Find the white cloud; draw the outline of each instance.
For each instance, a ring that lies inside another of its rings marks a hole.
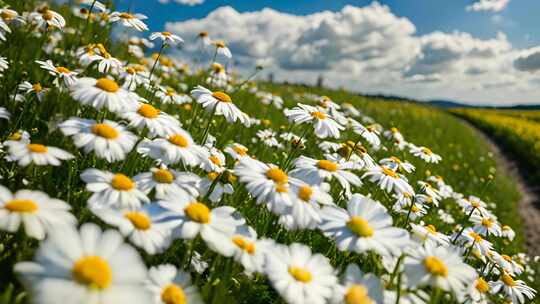
[[[205,0],[157,0],[161,3],[165,4],[171,2],[171,1],[174,2],[184,5],[192,6],[197,5],[204,3]]]
[[[479,0],[474,3],[466,7],[467,12],[468,11],[488,11],[499,12],[503,10],[507,6],[510,1],[511,0]]]
[[[300,16],[283,13],[267,8],[260,11],[240,13],[230,7],[220,7],[204,18],[168,23],[165,28],[185,38],[187,42],[179,54],[200,57],[200,51],[194,42],[198,33],[202,31],[209,31],[211,38],[226,40],[234,56],[234,67],[241,72],[251,68],[257,63],[264,63],[266,72],[272,72],[277,80],[314,83],[318,75],[323,75],[326,84],[336,87],[344,87],[362,92],[396,94],[421,98],[451,98],[478,103],[525,102],[537,102],[540,91],[534,84],[539,76],[519,71],[538,69],[540,49],[515,50],[502,32],[492,39],[480,39],[463,32],[444,33],[436,32],[421,36],[416,35],[416,28],[408,19],[395,16],[387,6],[375,3],[363,8],[348,6],[337,12],[326,11],[308,15]]]

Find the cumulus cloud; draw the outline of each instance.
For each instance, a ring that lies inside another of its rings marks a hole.
[[[536,75],[520,72],[539,69],[540,48],[525,50],[515,50],[504,34],[500,33],[492,39],[481,39],[464,32],[435,32],[420,36],[416,34],[416,28],[410,20],[394,15],[388,7],[375,2],[365,7],[345,6],[342,10],[335,12],[328,11],[300,16],[283,13],[267,8],[260,11],[240,13],[230,7],[221,7],[212,12],[206,18],[167,23],[166,29],[180,35],[188,41],[179,53],[187,58],[200,57],[200,50],[195,42],[199,32],[207,31],[213,39],[224,39],[234,55],[232,66],[241,72],[251,68],[258,63],[264,63],[266,71],[274,73],[275,79],[309,83],[314,83],[319,74],[323,76],[327,85],[347,88],[368,93],[396,94],[421,98],[454,98],[476,102],[498,103],[508,100],[523,102],[538,102],[535,96],[540,96],[539,88],[532,88]]]
[[[161,3],[165,4],[171,2],[175,2],[184,5],[192,6],[197,5],[204,3],[205,0],[157,0]]]
[[[507,6],[510,1],[511,0],[479,0],[474,3],[466,7],[467,12],[468,11],[490,11],[497,12],[501,11]]]

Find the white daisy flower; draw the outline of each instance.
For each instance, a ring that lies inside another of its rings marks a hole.
[[[337,281],[334,271],[327,258],[320,254],[313,254],[310,248],[304,245],[298,243],[294,243],[289,246],[280,245],[272,249],[272,254],[268,255],[265,267],[265,272],[276,291],[284,298],[287,303],[294,304],[302,304],[306,303],[319,304],[324,304],[331,298],[334,287]]]
[[[375,147],[379,147],[380,145],[380,139],[379,137],[380,133],[376,125],[370,125],[366,127],[353,119],[349,118],[349,121],[352,125],[353,131],[358,134],[366,140],[371,146]]]
[[[223,151],[227,153],[235,160],[239,160],[244,157],[248,156],[249,157],[248,153],[249,149],[243,145],[237,143],[233,143],[226,146],[225,150]]]
[[[39,101],[43,101],[45,95],[49,90],[45,88],[43,88],[39,82],[32,85],[29,81],[25,81],[19,85],[18,89],[26,94],[34,93],[38,99]]]
[[[202,196],[208,195],[209,200],[215,203],[219,202],[224,194],[230,194],[234,193],[234,189],[230,183],[226,183],[221,181],[225,180],[224,175],[230,178],[231,174],[227,171],[220,173],[213,171],[214,172],[209,172],[205,178],[202,178],[199,186],[201,191]],[[208,194],[208,193],[213,185],[212,193]]]
[[[230,50],[226,45],[224,41],[214,41],[213,44],[214,44],[216,48],[215,53],[216,51],[216,54],[222,55],[229,59],[233,58],[232,57],[232,54]]]
[[[347,210],[337,207],[324,207],[321,212],[322,222],[320,228],[326,236],[334,239],[338,248],[343,251],[351,251],[362,253],[371,250],[385,256],[399,256],[410,244],[408,232],[403,229],[392,227],[392,218],[387,212],[386,208],[379,203],[367,197],[358,194],[354,194],[348,203]]]
[[[322,220],[320,215],[321,205],[325,206],[334,205],[332,197],[326,192],[329,188],[329,184],[322,184],[321,187],[315,185],[311,186],[308,184],[302,183],[297,185],[293,185],[291,192],[292,202],[291,206],[287,207],[281,216],[279,222],[290,230],[295,229],[315,229]],[[321,188],[327,188],[324,190]]]
[[[122,210],[109,208],[91,208],[91,211],[98,217],[106,223],[117,228],[123,236],[129,238],[130,242],[138,247],[142,248],[147,253],[151,255],[164,252],[169,247],[172,240],[172,231],[173,225],[164,218],[170,214],[167,210],[161,207],[157,204],[146,204],[139,208],[135,208]]]
[[[173,88],[169,87],[165,87],[165,88],[160,87],[158,91],[156,93],[156,97],[158,97],[161,101],[161,103],[166,104],[174,104],[179,105],[188,103],[192,102],[192,98],[190,96],[176,92]]]
[[[429,148],[421,146],[419,147],[412,144],[410,144],[410,150],[409,152],[415,156],[420,158],[426,162],[431,163],[437,163],[443,159],[439,155],[432,152]]]
[[[476,277],[476,271],[470,266],[464,263],[456,250],[449,247],[435,247],[428,243],[426,245],[415,249],[404,259],[404,269],[407,285],[412,288],[427,285],[440,288],[443,290],[451,292],[459,298],[462,298],[466,292],[466,288]]]
[[[325,138],[329,137],[338,138],[340,137],[340,130],[344,130],[344,128],[325,112],[324,109],[303,104],[299,104],[292,109],[285,109],[284,112],[288,119],[296,124],[308,123],[313,124],[315,135],[320,138]]]
[[[486,304],[490,303],[489,299],[490,293],[490,287],[488,283],[489,282],[486,282],[484,278],[480,277],[478,277],[474,282],[474,283],[469,286],[468,291],[468,298],[475,304]]]
[[[140,173],[133,178],[137,185],[137,187],[147,195],[153,190],[155,190],[154,197],[159,200],[166,200],[170,198],[187,197],[195,197],[199,196],[199,191],[200,177],[190,172],[181,172],[163,166],[159,168],[153,168],[148,172]]]
[[[40,27],[51,28],[55,28],[62,29],[66,24],[64,17],[58,13],[46,7],[38,11],[30,13],[29,18],[31,21],[36,23]]]
[[[174,266],[170,264],[165,264],[150,268],[148,272],[148,279],[146,283],[146,288],[153,294],[153,301],[150,303],[157,304],[202,304],[204,303],[198,291],[196,286],[192,284],[189,273],[179,270]]]
[[[412,236],[417,241],[421,243],[428,243],[432,242],[439,245],[446,246],[450,244],[450,237],[442,233],[438,232],[435,226],[431,224],[427,225],[421,225],[410,223]]]
[[[22,276],[23,282],[29,288],[33,299],[38,299],[40,303],[49,304],[65,302],[70,303],[89,303],[112,304],[125,303],[142,304],[149,303],[151,299],[150,293],[143,287],[148,273],[145,266],[136,250],[123,242],[123,237],[117,232],[113,230],[102,231],[96,224],[84,224],[78,233],[74,228],[56,230],[41,244],[34,262],[25,262],[17,263],[14,268],[15,272]]]
[[[273,130],[269,129],[264,129],[266,130],[261,130],[257,131],[256,135],[265,146],[272,147],[279,147],[280,145],[276,137],[276,133]]]
[[[144,31],[148,30],[148,27],[142,20],[148,19],[146,15],[140,14],[132,14],[125,12],[114,12],[109,15],[109,20],[111,23],[120,22],[123,26],[135,29],[139,31]]]
[[[411,173],[415,171],[415,166],[410,163],[406,161],[403,161],[397,157],[393,156],[390,156],[392,157],[381,159],[379,162],[380,164],[389,168],[397,172],[401,170],[407,173]]]
[[[65,86],[69,88],[78,81],[77,77],[78,73],[71,70],[65,67],[61,66],[55,66],[51,60],[44,61],[36,60],[35,62],[39,64],[41,68],[47,70],[51,76],[55,76],[55,85],[59,86],[61,84],[57,81],[62,80]]]
[[[469,220],[475,224],[473,228],[475,232],[485,236],[492,235],[498,237],[502,235],[502,231],[501,227],[496,218],[492,216],[482,216],[473,214]]]
[[[536,291],[532,288],[526,285],[524,281],[520,280],[516,280],[510,275],[506,273],[503,273],[498,281],[493,282],[489,282],[489,286],[491,289],[493,294],[498,294],[503,296],[512,302],[517,304],[526,303],[527,299],[531,300],[535,297]]]
[[[140,130],[148,127],[149,136],[154,137],[158,136],[165,137],[178,133],[180,126],[180,122],[171,116],[149,104],[138,102],[138,110],[126,112],[120,114],[121,117],[126,119],[129,121],[129,125]]]
[[[511,227],[507,225],[503,225],[502,228],[502,236],[506,238],[512,242],[516,235],[514,231]]]
[[[123,113],[127,111],[136,111],[138,108],[137,98],[136,94],[127,91],[118,85],[114,80],[107,78],[94,79],[94,78],[85,77],[80,79],[70,88],[72,97],[84,106],[89,105],[99,110],[105,108],[114,113]]]
[[[121,70],[119,76],[124,82],[122,85],[123,88],[130,91],[135,91],[139,86],[144,85],[149,85],[149,74],[144,66],[138,65],[130,65]]]
[[[129,177],[121,173],[113,173],[91,168],[82,172],[80,177],[86,184],[86,190],[93,193],[88,202],[90,208],[98,208],[109,207],[122,209],[127,208],[138,208],[144,203],[149,202],[149,198],[139,189],[136,187],[136,183]]]
[[[84,153],[89,153],[94,151],[98,158],[103,158],[110,162],[115,162],[124,159],[129,152],[131,151],[138,138],[121,125],[113,121],[105,120],[100,123],[92,120],[73,117],[58,125],[64,135],[71,136],[76,147],[83,148]]]
[[[216,115],[224,116],[227,121],[231,123],[238,121],[245,125],[250,125],[249,116],[240,110],[233,102],[229,95],[221,91],[217,91],[213,92],[199,85],[195,89],[191,91],[191,94],[201,106],[209,112],[212,112]]]
[[[5,108],[4,107],[0,107],[0,119],[2,119],[9,120],[11,115],[9,111]]]
[[[193,200],[178,199],[174,200],[162,201],[157,202],[163,207],[171,211],[172,213],[171,221],[175,222],[177,226],[173,233],[174,237],[191,240],[200,235],[210,249],[217,252],[226,252],[231,253],[234,252],[226,247],[232,248],[233,244],[228,240],[230,235],[234,233],[237,227],[244,224],[246,221],[235,214],[236,210],[232,207],[226,206],[211,209],[205,204]]]
[[[104,50],[103,54],[95,54],[89,57],[88,61],[93,62],[98,61],[98,71],[101,73],[108,73],[117,74],[123,67],[123,63],[119,60],[111,55],[111,54]]]
[[[493,251],[493,247],[492,243],[486,240],[480,235],[473,230],[472,228],[468,227],[461,233],[457,239],[458,242],[468,248],[472,247],[472,251],[473,249],[483,256],[487,256],[489,252]]]
[[[69,160],[74,158],[73,155],[61,149],[40,144],[34,143],[27,143],[19,141],[11,141],[5,144],[8,148],[9,157],[11,161],[16,161],[18,165],[24,167],[32,163],[39,166],[43,166],[48,165],[57,166],[61,165],[61,160]]]
[[[77,219],[68,211],[71,209],[70,205],[63,201],[58,199],[51,198],[45,193],[39,191],[23,190],[19,190],[14,194],[6,188],[0,185],[0,229],[13,233],[19,230],[21,224],[23,225],[26,235],[41,240],[55,228],[67,227],[76,225]]]
[[[194,167],[199,165],[206,157],[206,151],[200,146],[195,143],[189,133],[179,127],[176,133],[170,135],[166,138],[157,138],[151,141],[142,141],[137,150],[141,153],[166,164],[176,164],[181,163],[186,166]]]
[[[152,40],[159,39],[161,40],[163,44],[172,45],[176,45],[185,41],[180,37],[171,33],[172,32],[163,31],[165,32],[155,32],[150,35],[149,39]]]
[[[402,193],[406,193],[410,194],[415,192],[404,176],[385,166],[376,166],[369,169],[361,178],[369,177],[370,182],[376,182],[379,186],[379,187],[387,192],[391,192],[393,191],[397,194]]]
[[[242,265],[247,273],[252,273],[256,272],[260,273],[263,272],[269,244],[267,240],[258,240],[256,231],[252,228],[248,226],[240,226],[229,238],[234,245],[232,255],[235,261],[236,261]]]
[[[342,284],[338,284],[334,289],[331,303],[336,304],[379,303],[383,304],[383,296],[384,298],[383,288],[380,280],[372,274],[363,274],[356,264],[349,264],[346,269],[344,276],[344,280]]]

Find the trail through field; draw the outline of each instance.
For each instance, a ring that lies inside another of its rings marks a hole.
[[[465,120],[461,119],[461,121],[472,129],[489,144],[491,150],[496,158],[499,167],[497,171],[507,173],[515,180],[517,184],[522,197],[518,205],[519,209],[519,213],[524,223],[525,243],[528,253],[533,256],[540,255],[540,186],[529,183],[526,178],[527,175],[524,167],[526,164],[519,162],[515,155],[505,149],[504,146],[498,144],[491,135],[477,128]]]

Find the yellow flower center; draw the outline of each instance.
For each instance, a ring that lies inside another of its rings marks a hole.
[[[167,31],[163,31],[165,32],[161,32],[162,35],[168,37],[172,36],[172,33]]]
[[[301,267],[289,266],[288,271],[293,278],[297,281],[304,283],[309,283],[312,279],[312,274],[307,270]]]
[[[209,172],[207,175],[208,178],[212,181],[216,180],[218,178],[219,174],[220,173],[214,172]]]
[[[479,243],[483,241],[483,238],[478,234],[472,231],[470,233],[469,231],[469,236],[473,238],[475,242]]]
[[[208,37],[208,32],[204,31],[201,32],[197,35],[202,38],[204,37]]]
[[[152,223],[150,218],[144,213],[140,212],[132,211],[133,212],[128,212],[124,215],[133,225],[136,229],[141,230],[146,230],[150,228]]]
[[[479,208],[480,207],[480,203],[478,201],[474,200],[470,202],[471,206],[475,208]]]
[[[161,294],[161,301],[166,304],[188,304],[187,299],[185,294],[182,288],[174,284],[168,284],[163,290]]]
[[[374,229],[369,225],[368,221],[358,216],[352,216],[346,225],[353,233],[361,237],[371,237],[374,233]]]
[[[213,92],[212,95],[214,98],[221,102],[229,103],[233,101],[232,100],[231,97],[227,94],[221,91],[215,91],[217,92]]]
[[[493,220],[492,220],[489,218],[483,218],[481,221],[481,225],[487,228],[491,228],[491,227],[493,224]]]
[[[139,108],[137,112],[141,115],[146,118],[152,119],[157,118],[160,113],[160,111],[161,110],[157,109],[151,105],[147,104],[142,104]]]
[[[489,286],[487,282],[482,278],[481,277],[476,280],[475,287],[480,293],[487,293],[489,290]]]
[[[276,185],[276,192],[281,193],[286,193],[288,192],[288,188],[286,183],[281,183]]]
[[[437,232],[437,230],[435,226],[431,224],[428,225],[424,227],[426,228],[424,229],[428,230],[428,233],[432,234],[436,234]]]
[[[256,252],[255,251],[256,248],[254,243],[244,239],[243,237],[236,235],[238,236],[233,236],[232,240],[234,244],[240,248],[241,249],[247,252],[248,254],[252,255]]]
[[[270,168],[270,169],[266,171],[266,176],[267,178],[272,180],[277,184],[283,184],[288,182],[288,177],[286,173],[280,169],[276,167],[272,168]]]
[[[501,277],[502,282],[508,286],[515,286],[516,284],[516,283],[512,277],[506,273],[504,273]]]
[[[91,132],[98,136],[108,139],[115,139],[119,136],[119,132],[115,129],[109,125],[104,123],[100,123],[93,125],[91,128]]]
[[[446,277],[448,276],[448,269],[447,267],[442,260],[434,256],[429,256],[424,259],[423,264],[427,271],[433,275],[437,276]]]
[[[334,172],[338,170],[338,164],[331,161],[325,160],[319,160],[317,164],[317,166],[321,169],[332,172]]]
[[[159,183],[163,183],[170,184],[173,182],[174,178],[174,176],[169,170],[165,169],[157,169],[157,170],[153,172],[153,179]]]
[[[219,48],[225,48],[226,46],[224,41],[218,41],[216,42],[215,43],[216,47]]]
[[[199,223],[204,224],[209,223],[211,214],[210,215],[210,210],[205,204],[198,202],[191,202],[184,210],[185,214],[192,220]]]
[[[189,143],[186,137],[183,137],[185,136],[178,134],[177,134],[170,136],[168,139],[169,142],[175,145],[183,148],[188,147]]]
[[[72,275],[75,280],[80,283],[88,286],[93,289],[105,289],[111,285],[112,279],[112,271],[109,265],[105,260],[98,256],[87,256],[82,258],[75,262],[72,269]]]
[[[4,206],[4,208],[11,212],[24,213],[32,213],[37,211],[38,210],[38,206],[34,201],[25,199],[15,199],[7,202]]]
[[[42,85],[41,87],[40,83],[35,83],[37,84],[32,85],[32,89],[36,92],[38,93],[42,91]]]
[[[396,163],[399,164],[403,163],[402,162],[398,157],[392,156],[389,158]]]
[[[111,186],[115,189],[121,191],[128,191],[134,188],[135,188],[135,184],[130,178],[123,174],[119,173],[115,174],[111,182]]]
[[[209,158],[210,161],[214,164],[218,166],[221,166],[221,162],[219,158],[217,156],[213,155],[212,154]]]
[[[16,14],[10,11],[8,11],[4,9],[1,13],[0,15],[2,19],[6,20],[10,20],[14,18],[16,15]]]
[[[114,93],[118,91],[119,89],[119,85],[113,80],[106,78],[99,78],[94,86],[102,90],[110,93]]]
[[[124,13],[120,13],[119,16],[120,18],[127,19],[132,19],[136,18],[132,15],[128,13],[122,12]]]
[[[54,17],[53,13],[49,10],[48,9],[46,10],[42,13],[42,18],[45,20],[49,21],[53,19]]]
[[[30,152],[37,153],[46,153],[48,150],[49,149],[45,146],[40,144],[28,144],[27,147]]]
[[[511,260],[513,259],[509,256],[505,254],[504,254],[502,255],[501,255],[503,259],[509,262],[513,261]]]
[[[131,67],[127,67],[126,70],[126,72],[132,75],[136,74],[136,70],[135,69]]]
[[[66,74],[66,73],[70,73],[71,71],[67,68],[60,66],[58,67],[56,67],[56,71],[59,73]]]
[[[420,210],[414,203],[411,207],[411,211],[415,213],[420,211]]]
[[[240,146],[234,146],[233,149],[236,153],[242,156],[248,155],[247,154],[248,149]]]
[[[428,155],[434,154],[433,153],[429,148],[423,147],[422,150],[422,152]]]
[[[312,117],[317,118],[315,119],[323,120],[327,118],[325,117],[327,117],[325,113],[319,111],[315,111],[310,113]]]
[[[384,174],[393,178],[398,178],[398,177],[397,173],[390,169],[386,167],[382,167],[382,170],[383,174]]]
[[[368,296],[368,291],[366,287],[362,285],[356,284],[354,284],[350,286],[345,294],[345,298],[344,299],[346,304],[372,304],[376,303]]]
[[[18,141],[22,138],[22,134],[19,132],[15,132],[13,133],[8,136],[8,140],[11,140]]]
[[[301,187],[298,192],[298,197],[302,200],[306,202],[307,202],[310,200],[313,193],[313,189],[309,186],[306,185]]]

